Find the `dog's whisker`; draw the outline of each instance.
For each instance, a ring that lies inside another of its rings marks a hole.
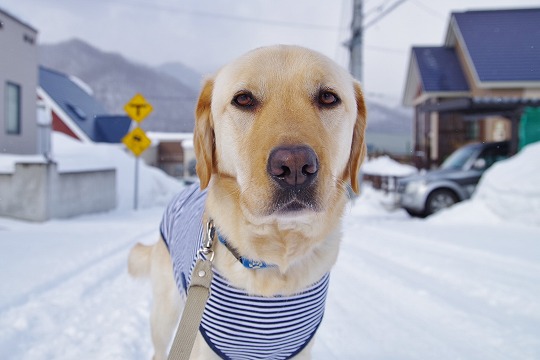
[[[352,187],[348,182],[344,180],[334,176],[332,176],[332,178],[335,182],[337,190],[343,194],[343,195],[347,196],[350,201],[353,197],[352,193],[353,195]]]

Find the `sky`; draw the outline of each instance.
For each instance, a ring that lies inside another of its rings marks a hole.
[[[56,43],[77,37],[104,51],[120,53],[128,59],[145,65],[154,66],[169,62],[181,62],[202,74],[212,73],[224,64],[252,48],[279,43],[302,45],[321,52],[348,68],[349,54],[343,43],[349,39],[353,0],[213,0],[23,0],[2,0],[0,7],[39,30],[38,42],[42,44]],[[411,45],[443,45],[451,12],[480,9],[539,7],[539,0],[364,0],[364,68],[362,81],[366,95],[394,104],[400,104],[406,78]],[[398,3],[397,7],[385,15],[385,10]]]

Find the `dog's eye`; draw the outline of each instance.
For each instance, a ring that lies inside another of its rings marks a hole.
[[[254,106],[255,106],[256,102],[254,98],[251,93],[239,93],[234,96],[233,100],[233,104],[241,108],[250,108]]]
[[[321,90],[319,94],[318,99],[319,104],[323,106],[332,106],[337,105],[340,101],[339,97],[334,93],[330,91],[325,90]]]

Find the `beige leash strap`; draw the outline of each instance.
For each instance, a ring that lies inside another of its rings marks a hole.
[[[188,360],[190,357],[206,303],[210,295],[210,288],[213,276],[212,269],[212,262],[214,254],[212,249],[215,232],[215,228],[211,219],[207,224],[207,236],[199,253],[204,254],[206,259],[198,259],[192,273],[190,285],[184,310],[170,351],[168,356],[168,360]]]

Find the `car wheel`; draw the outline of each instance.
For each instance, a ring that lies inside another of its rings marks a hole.
[[[425,213],[419,212],[406,208],[405,209],[405,210],[410,216],[415,217],[423,218],[425,217]]]
[[[449,207],[453,205],[459,201],[459,200],[455,193],[450,190],[444,189],[440,189],[432,192],[428,197],[426,203],[426,214],[430,215],[436,212]]]

